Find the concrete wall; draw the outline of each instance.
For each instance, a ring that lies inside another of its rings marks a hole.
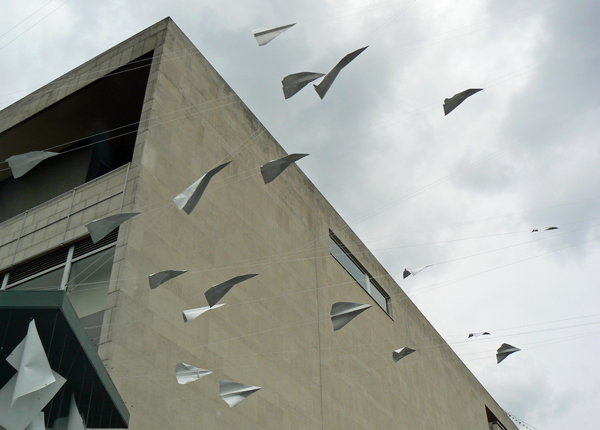
[[[167,19],[91,61],[111,62],[136,46],[163,54],[162,61],[152,67],[142,115],[144,126],[139,130],[126,197],[126,211],[142,212],[120,231],[99,352],[131,413],[130,429],[408,429],[487,429],[486,405],[512,430],[515,426],[297,166],[292,166],[274,182],[265,186],[259,173],[259,165],[286,154],[200,53],[182,56],[180,52],[193,46],[174,23]],[[393,319],[385,313],[329,253],[328,229],[332,229],[393,298]],[[215,284],[244,273],[261,274],[233,288],[221,302],[228,304],[184,325],[181,311],[207,305],[203,292]],[[195,210],[189,216],[176,208],[171,199],[213,167],[229,159],[234,161],[215,177]],[[333,333],[329,315],[332,303],[350,301],[375,305],[344,328]],[[217,394],[221,379],[264,387],[231,410]],[[188,385],[178,385],[173,374],[179,361],[211,370],[215,373]],[[148,274],[167,269],[186,269],[190,271],[153,291],[148,288]],[[12,123],[36,108],[23,101],[11,109],[7,118],[0,112],[0,124]],[[13,237],[19,228],[18,217],[0,225],[0,237]],[[406,345],[419,351],[395,364],[391,351]],[[90,70],[88,64],[66,76],[75,83]],[[83,219],[71,236],[83,235]],[[30,99],[32,104],[47,103],[34,95]],[[46,215],[56,216],[58,205]]]

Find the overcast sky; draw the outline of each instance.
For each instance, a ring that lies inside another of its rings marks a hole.
[[[525,0],[305,1],[301,2],[224,0],[220,1],[4,0],[0,20],[0,109],[163,18],[171,17],[287,151],[311,153],[298,164],[372,251],[503,408],[540,430],[596,428],[600,419],[600,371],[600,286],[600,78],[600,3],[596,0]],[[305,71],[327,73],[346,53],[371,45],[340,74],[323,101],[309,86],[287,101],[283,97],[280,80],[288,74]],[[259,49],[250,31],[256,28],[294,22],[298,25]],[[484,88],[444,118],[443,99],[469,88]],[[497,365],[495,351],[503,341],[523,349]],[[434,264],[414,277],[402,280],[402,269]],[[465,341],[468,332],[489,330],[493,336]],[[559,230],[540,231],[556,225]]]

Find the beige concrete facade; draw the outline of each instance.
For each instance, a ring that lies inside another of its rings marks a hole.
[[[122,210],[142,213],[120,228],[99,353],[131,413],[130,429],[415,429],[487,430],[486,405],[509,430],[517,428],[305,175],[294,165],[270,185],[263,184],[258,166],[287,154],[170,18],[166,19],[111,49],[0,113],[0,133],[107,73],[154,49],[154,53],[132,163],[33,209],[0,224],[0,270],[86,236],[85,223]],[[329,231],[333,231],[391,297],[392,316],[388,316],[329,253]],[[260,275],[234,287],[221,302],[227,305],[184,324],[181,311],[207,305],[203,292],[216,283],[247,272]],[[189,215],[177,210],[171,199],[216,165],[231,159],[232,163],[215,177],[195,210]],[[332,304],[339,301],[368,303],[374,306],[339,331],[333,331],[329,315]],[[219,381],[224,379],[264,387],[232,409],[219,398]],[[175,366],[179,361],[210,370],[214,373],[188,385],[178,385],[174,377]],[[148,287],[148,274],[170,269],[190,271],[153,291]],[[395,364],[392,359],[392,351],[406,345],[418,351]]]

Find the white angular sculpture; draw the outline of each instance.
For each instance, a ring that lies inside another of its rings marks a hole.
[[[259,46],[264,46],[272,40],[287,30],[297,24],[295,23],[286,25],[257,29],[252,31],[257,42]]]
[[[188,384],[197,380],[207,375],[212,374],[212,371],[195,367],[185,363],[180,363],[176,365],[175,375],[178,383],[183,385]]]
[[[474,333],[469,333],[468,338],[477,337],[479,337],[485,335],[490,335],[490,333],[488,332],[476,332]]]
[[[24,429],[26,430],[46,430],[45,423],[45,417],[44,412],[41,412],[37,415],[36,415],[29,425]]]
[[[54,423],[53,430],[86,430],[82,417],[79,411],[75,401],[74,395],[72,395],[71,398],[69,413],[67,417],[58,418]]]
[[[97,219],[86,225],[91,237],[93,243],[97,243],[116,228],[125,222],[140,214],[138,213],[123,213],[119,214],[111,215],[101,219]]]
[[[184,210],[189,215],[195,208],[207,187],[211,179],[232,161],[229,161],[218,166],[212,169],[178,195],[173,199],[179,210]]]
[[[499,363],[504,360],[507,356],[515,352],[517,352],[521,350],[509,344],[504,343],[498,348],[496,356],[497,358],[497,363]]]
[[[372,307],[372,305],[366,304],[361,304],[350,302],[338,302],[333,304],[330,315],[333,326],[334,332],[342,328],[361,313],[368,309]]]
[[[170,280],[187,272],[187,270],[167,270],[165,271],[157,272],[149,275],[149,284],[151,289],[155,289]]]
[[[225,303],[221,304],[217,304],[211,307],[209,306],[198,308],[186,310],[183,311],[183,318],[185,323],[186,323],[193,320],[209,310],[216,309],[225,305]]]
[[[314,85],[315,91],[317,92],[321,99],[323,99],[336,78],[342,69],[346,66],[367,48],[369,47],[367,46],[354,51],[341,59],[332,70],[328,72],[319,85]]]
[[[215,306],[228,292],[231,288],[237,284],[247,280],[258,275],[259,274],[247,274],[243,275],[237,276],[219,284],[215,285],[205,292],[205,296],[207,300],[210,308]]]
[[[401,348],[393,351],[393,358],[394,362],[396,362],[410,354],[414,353],[416,350],[411,348],[405,347]]]
[[[261,389],[263,387],[253,386],[247,385],[226,380],[222,380],[220,383],[220,394],[223,399],[230,407],[234,407],[246,398]]]
[[[20,178],[44,160],[59,155],[59,153],[42,151],[34,151],[10,157],[6,159],[12,172],[14,178]]]
[[[301,73],[292,74],[287,76],[283,78],[282,83],[282,88],[284,95],[284,99],[289,99],[307,85],[311,82],[323,76],[323,73],[307,72],[299,72]]]
[[[281,158],[270,161],[261,166],[261,172],[265,185],[271,182],[279,176],[286,169],[292,164],[297,161],[309,155],[310,154],[291,154]]]
[[[469,97],[484,89],[469,89],[462,92],[456,94],[450,98],[444,99],[443,110],[444,108],[444,114],[447,115],[451,112]]]
[[[403,274],[403,279],[406,279],[409,275],[415,276],[421,271],[428,267],[433,266],[431,265],[427,265],[417,268],[405,268]]]

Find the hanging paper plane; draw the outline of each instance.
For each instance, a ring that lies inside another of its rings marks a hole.
[[[405,347],[401,348],[393,351],[393,356],[394,362],[396,362],[410,354],[414,353],[416,350],[411,348]]]
[[[193,320],[209,310],[216,309],[225,305],[225,303],[221,304],[217,304],[211,307],[211,306],[204,307],[186,310],[183,311],[183,318],[185,323],[186,323]]]
[[[427,265],[417,268],[405,268],[403,274],[403,279],[406,279],[408,276],[413,275],[411,276],[416,276],[419,272],[428,267],[430,267],[433,265]]]
[[[231,162],[231,160],[214,168],[209,171],[185,190],[173,199],[179,210],[184,210],[189,215],[195,208],[207,187],[211,179]]]
[[[281,158],[270,161],[261,166],[261,172],[265,185],[271,182],[281,174],[286,169],[292,164],[297,161],[309,155],[310,154],[291,154]]]
[[[248,397],[262,388],[262,387],[247,385],[226,380],[222,380],[220,383],[220,394],[224,401],[231,407],[235,406]]]
[[[488,332],[476,332],[474,333],[469,333],[468,338],[477,337],[479,337],[485,335],[490,335],[490,333]]]
[[[484,89],[469,89],[462,92],[456,94],[452,97],[448,99],[449,98],[445,98],[443,107],[445,116],[451,112],[469,97]]]
[[[354,51],[347,55],[339,61],[337,65],[331,70],[327,74],[319,84],[320,85],[314,85],[314,87],[321,99],[323,99],[340,72],[340,71],[352,61],[368,47],[367,46]]]
[[[499,363],[504,360],[507,356],[515,352],[521,351],[520,350],[520,349],[508,344],[504,343],[498,348],[496,356],[497,358],[497,363]]]
[[[149,284],[151,289],[155,289],[170,280],[187,272],[187,270],[167,270],[165,271],[157,272],[149,275]]]
[[[215,285],[205,292],[205,296],[207,300],[210,307],[212,307],[228,293],[231,288],[237,284],[247,280],[258,275],[259,274],[247,274],[234,277],[222,283]]]
[[[264,28],[257,29],[252,31],[257,42],[259,46],[264,46],[272,40],[295,25],[297,23],[293,23],[287,25]]]
[[[140,214],[138,213],[123,213],[119,214],[111,215],[101,219],[97,219],[86,225],[91,237],[93,243],[97,243],[116,228],[125,222]]]
[[[82,417],[78,409],[77,405],[75,401],[74,394],[72,394],[71,399],[69,413],[67,417],[58,418],[54,423],[53,428],[55,430],[86,430]]]
[[[330,314],[333,327],[334,331],[339,330],[360,314],[366,310],[372,307],[372,305],[366,304],[361,304],[350,302],[338,302],[333,304]]]
[[[43,151],[33,151],[30,152],[10,157],[6,159],[12,172],[14,179],[18,178],[24,175],[44,160],[60,154],[59,153]]]
[[[321,73],[307,72],[299,72],[301,73],[292,74],[287,76],[283,78],[282,83],[282,87],[285,99],[289,99],[307,85],[311,82],[325,75],[326,74]]]
[[[175,375],[178,383],[183,385],[184,384],[188,384],[201,378],[207,375],[212,374],[212,371],[207,370],[199,368],[189,365],[185,363],[180,363],[176,365]]]

